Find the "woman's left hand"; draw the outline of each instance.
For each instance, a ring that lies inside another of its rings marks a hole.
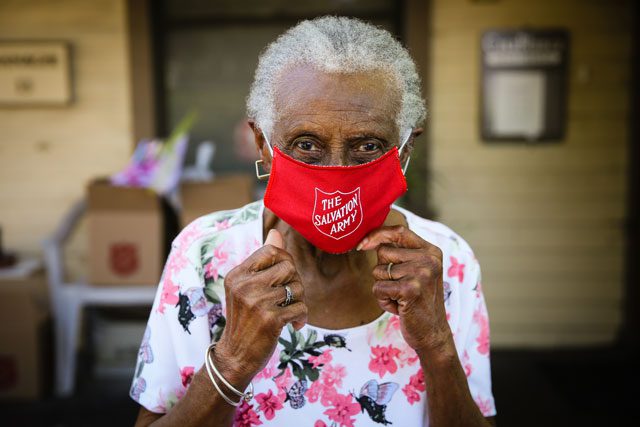
[[[401,324],[401,331],[406,342],[418,352],[428,352],[443,347],[451,338],[451,332],[446,317],[444,302],[442,271],[443,267],[442,252],[439,248],[424,240],[404,226],[383,226],[371,232],[358,246],[358,250],[377,250],[378,264],[373,270],[374,283],[373,292],[383,310],[399,315]]]

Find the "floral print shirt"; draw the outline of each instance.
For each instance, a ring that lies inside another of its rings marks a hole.
[[[340,330],[330,330],[307,324],[298,332],[289,326],[283,329],[276,350],[264,369],[253,379],[255,399],[238,407],[234,426],[276,425],[281,426],[368,426],[393,424],[397,426],[427,426],[425,382],[418,357],[401,336],[399,317],[386,312],[368,324]],[[160,281],[139,353],[130,396],[150,411],[166,413],[185,393],[195,372],[203,366],[205,351],[211,342],[219,339],[225,324],[224,279],[227,273],[263,244],[263,202],[259,201],[236,210],[217,212],[201,217],[186,227],[174,241]],[[467,243],[443,224],[421,218],[399,207],[394,206],[406,219],[410,229],[442,250],[444,258],[444,288],[447,317],[472,395],[484,416],[495,415],[495,408],[491,388],[489,353],[489,323],[481,286],[479,265]]]

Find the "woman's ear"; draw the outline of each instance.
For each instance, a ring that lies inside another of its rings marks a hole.
[[[267,144],[266,140],[262,131],[259,127],[254,120],[248,120],[248,123],[254,134],[254,140],[258,154],[260,160],[262,160],[262,167],[266,172],[270,172],[272,159],[269,148]]]

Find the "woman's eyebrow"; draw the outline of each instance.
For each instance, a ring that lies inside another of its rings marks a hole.
[[[376,140],[381,142],[386,145],[391,144],[387,138],[381,135],[374,133],[359,133],[361,134],[356,134],[347,138],[346,137],[346,141],[350,143],[363,141],[364,140]]]

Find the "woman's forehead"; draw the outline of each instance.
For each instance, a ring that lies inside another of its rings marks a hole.
[[[320,71],[309,66],[302,65],[290,68],[280,76],[276,84],[275,105],[277,114],[276,128],[282,126],[288,128],[293,125],[299,126],[306,121],[322,127],[334,123],[341,126],[351,124],[366,128],[369,123],[378,127],[389,127],[396,128],[396,119],[400,106],[400,94],[395,79],[388,73],[382,70],[373,70],[349,73],[336,73]]]

